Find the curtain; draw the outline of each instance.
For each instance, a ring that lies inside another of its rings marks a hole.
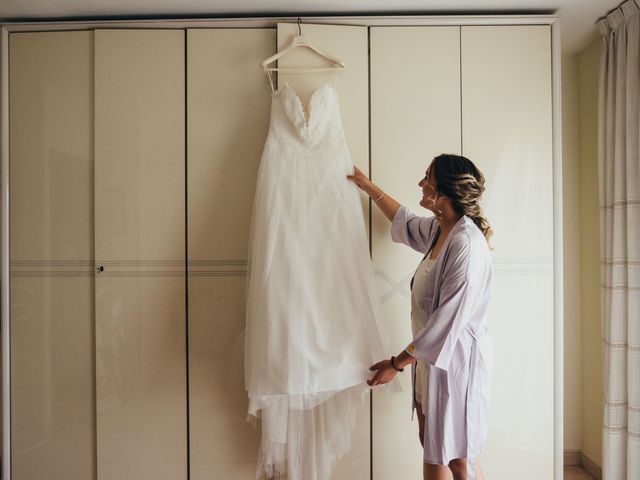
[[[598,22],[603,34],[603,50],[600,68],[599,123],[599,163],[602,305],[602,318],[604,349],[604,373],[603,480],[640,480],[640,212],[639,103],[640,73],[639,54],[640,38],[639,29],[640,11],[637,0],[628,0]]]

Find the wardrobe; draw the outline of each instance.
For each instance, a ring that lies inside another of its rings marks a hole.
[[[9,480],[143,480],[253,479],[260,433],[246,422],[247,399],[244,387],[244,303],[249,228],[259,159],[268,129],[271,96],[268,80],[259,63],[287,44],[299,28],[294,18],[7,25],[3,27],[4,106],[3,205],[3,473]],[[353,161],[387,192],[419,214],[419,182],[432,158],[442,152],[462,154],[473,160],[487,177],[483,208],[493,228],[494,283],[489,327],[495,344],[491,428],[481,463],[488,479],[561,478],[562,280],[562,240],[557,17],[317,17],[302,20],[302,33],[321,49],[341,58],[347,66],[336,79],[344,128]],[[403,373],[401,394],[371,393],[358,414],[350,453],[336,464],[332,480],[423,478],[416,419],[411,419],[411,375]],[[369,230],[370,250],[386,324],[385,339],[390,356],[410,342],[410,281],[421,255],[391,241],[388,222],[363,194],[363,211]],[[310,93],[329,76],[281,74],[307,104]],[[279,66],[322,64],[322,60],[303,50],[288,55]]]

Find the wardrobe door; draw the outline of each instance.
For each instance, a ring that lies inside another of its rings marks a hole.
[[[461,140],[460,119],[460,72],[459,27],[373,27],[371,33],[371,179],[385,191],[417,214],[428,216],[432,214],[418,205],[422,195],[418,185],[433,157],[441,153],[459,153]],[[411,373],[408,367],[399,377],[404,391],[391,395],[374,391],[373,409],[373,478],[383,480],[394,478],[422,478],[422,448],[419,440],[417,418],[411,421]],[[408,345],[412,339],[410,309],[410,281],[422,255],[403,245],[393,243],[390,237],[390,221],[375,207],[372,213],[372,253],[382,308],[389,326],[391,352],[395,355]]]
[[[188,241],[190,452],[191,480],[220,479],[247,479],[255,477],[260,432],[247,423],[248,400],[244,382],[245,291],[249,229],[259,162],[268,129],[271,99],[266,76],[259,63],[276,51],[276,29],[194,29],[187,32],[188,178]]]
[[[95,35],[95,206],[96,316],[97,471],[99,480],[187,479],[185,308],[185,85],[184,30],[96,30]]]
[[[517,470],[519,480],[552,478],[554,454],[554,389],[553,248],[551,34],[549,26],[487,27],[462,27],[463,153],[475,162],[487,177],[484,199],[485,212],[495,232],[492,239],[494,264],[493,295],[490,308],[489,327],[495,346],[495,357],[492,410],[488,443],[483,460],[487,478],[510,479]]]
[[[9,100],[10,122],[9,153],[11,372],[11,467],[13,480],[83,480],[95,478],[94,378],[93,190],[93,32],[67,32],[13,33],[9,35]]]
[[[367,27],[334,25],[317,25],[301,24],[302,33],[311,43],[322,51],[341,59],[348,67],[336,73],[290,74],[283,73],[280,77],[279,88],[287,81],[298,94],[307,112],[309,98],[313,91],[324,83],[335,85],[338,93],[342,122],[348,147],[354,164],[367,173],[369,156],[368,95],[368,36]],[[358,412],[351,438],[351,450],[337,462],[331,478],[335,480],[368,478],[370,474],[370,398],[366,398]],[[306,49],[296,49],[278,61],[278,67],[327,66],[329,62]],[[297,23],[279,23],[278,28],[278,50],[284,49],[290,42],[292,37],[299,34]],[[363,213],[368,228],[369,205],[363,194]]]

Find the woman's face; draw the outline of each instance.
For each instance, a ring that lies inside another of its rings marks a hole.
[[[437,216],[438,212],[436,208],[438,201],[438,195],[436,190],[435,179],[432,170],[432,165],[430,165],[427,170],[425,176],[420,181],[418,185],[421,187],[423,195],[419,205],[431,211]]]

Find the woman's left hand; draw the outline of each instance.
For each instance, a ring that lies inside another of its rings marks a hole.
[[[372,379],[367,381],[369,386],[373,386],[385,384],[391,381],[395,376],[398,372],[392,367],[391,360],[387,359],[377,363],[370,367],[370,370],[376,371],[375,375]]]

